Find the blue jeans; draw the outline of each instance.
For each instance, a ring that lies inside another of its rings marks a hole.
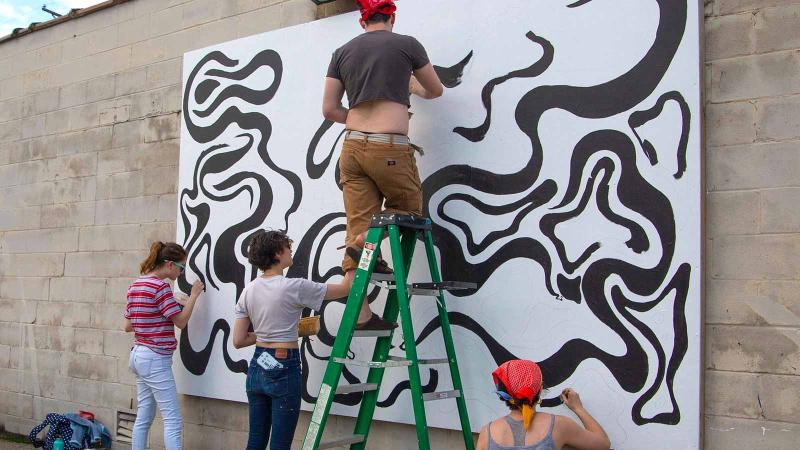
[[[265,450],[271,434],[270,450],[290,450],[299,416],[301,400],[301,380],[300,357],[298,349],[288,349],[288,357],[284,359],[275,358],[285,367],[277,369],[265,370],[255,361],[265,350],[275,357],[275,350],[257,347],[250,363],[246,383],[246,390],[249,406],[249,433],[247,450]]]
[[[172,370],[172,355],[162,355],[157,353],[145,346],[136,345],[131,352],[129,362],[129,367],[136,376],[138,396],[138,408],[132,434],[132,450],[145,450],[150,427],[155,416],[156,404],[160,410],[164,424],[164,445],[167,450],[181,450],[182,419],[177,394],[176,386]]]

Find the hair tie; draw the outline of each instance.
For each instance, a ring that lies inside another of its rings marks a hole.
[[[522,404],[522,410],[523,422],[525,429],[529,428],[535,414],[535,410],[531,405],[527,404]]]

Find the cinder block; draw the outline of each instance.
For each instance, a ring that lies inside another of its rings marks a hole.
[[[18,347],[22,345],[22,340],[24,333],[21,324],[14,322],[0,322],[0,344],[14,347]]]
[[[116,83],[116,96],[118,97],[134,93],[143,91],[147,89],[147,67],[140,67],[121,72],[116,74],[117,78]]]
[[[706,367],[710,369],[746,372],[759,372],[775,374],[798,375],[800,371],[800,333],[797,329],[720,325],[707,326],[706,343],[707,347],[706,356]]]
[[[234,448],[247,448],[249,433],[246,431],[233,431],[225,429],[223,432],[223,448],[233,449]]]
[[[4,233],[0,238],[0,245],[5,253],[47,253],[68,252],[77,250],[78,246],[78,228],[62,228],[64,229],[42,230],[16,231]]]
[[[236,20],[239,37],[250,36],[281,28],[282,20],[281,8],[277,5],[272,7],[267,7],[255,10],[246,14],[237,15]],[[231,4],[240,4],[245,2],[225,2]]]
[[[15,369],[6,369],[2,368],[0,371],[0,391],[20,392],[21,383],[21,372]]]
[[[222,448],[223,438],[222,434],[216,429],[209,427],[188,423],[184,423],[183,446],[186,448],[213,448],[218,449]]]
[[[13,209],[4,209],[0,210],[0,231],[22,230],[40,228],[42,214],[40,205],[33,207],[29,207]]]
[[[151,244],[156,241],[160,241],[167,242],[175,240],[176,232],[176,224],[173,222],[160,222],[158,223],[142,224],[140,230],[139,234],[141,237],[140,248],[144,249],[148,249]]]
[[[22,138],[22,133],[21,128],[23,125],[23,119],[0,123],[0,141],[14,141],[18,140]]]
[[[710,275],[715,278],[726,279],[751,279],[794,280],[800,278],[800,234],[790,235],[728,236],[723,236],[714,239],[711,251],[711,257],[712,265]]]
[[[800,307],[795,300],[796,294],[800,288],[800,283],[788,281],[722,280],[709,279],[707,283],[706,324],[737,324],[759,326],[800,326]]]
[[[757,130],[757,138],[760,140],[783,140],[796,138],[800,137],[800,95],[785,97],[774,99],[767,99],[758,101],[756,110]]]
[[[158,213],[156,219],[158,221],[176,222],[178,202],[176,194],[168,194],[166,195],[159,196],[158,205]]]
[[[707,152],[707,161],[706,168],[708,176],[708,189],[713,191],[781,187],[793,187],[800,186],[800,171],[795,169],[800,166],[800,147],[795,143],[765,143],[731,147],[710,147]]]
[[[16,320],[16,322],[29,324],[34,322],[36,318],[36,301],[28,301],[13,299],[0,299],[0,317]]]
[[[115,96],[116,88],[116,74],[110,74],[91,79],[87,81],[87,102],[95,102],[112,98]]]
[[[65,400],[83,404],[100,404],[102,395],[102,388],[104,383],[100,381],[95,381],[84,379],[70,378],[69,397]],[[76,355],[80,357],[84,355]],[[110,406],[104,404],[103,406]]]
[[[62,368],[62,372],[67,376],[76,378],[114,382],[117,382],[117,358],[105,356],[66,353],[63,355]]]
[[[145,189],[145,180],[141,171],[134,172],[126,172],[97,177],[97,199],[103,199],[137,197],[144,195]]]
[[[184,28],[182,17],[183,15],[183,5],[178,5],[171,7],[152,13],[150,20],[149,37],[153,38],[173,33]]]
[[[60,155],[104,151],[110,149],[112,145],[112,136],[113,126],[101,126],[77,132],[65,134],[58,137],[58,154]]]
[[[179,116],[176,112],[172,114],[149,118],[144,121],[143,132],[144,142],[149,143],[177,139],[180,135],[180,125]]]
[[[800,391],[800,377],[765,374],[759,374],[732,372],[706,371],[705,377],[706,397],[706,414],[780,421],[785,422],[792,422],[800,413],[794,394]]]
[[[0,102],[0,122],[6,122],[12,120],[18,119],[22,117],[22,99],[18,98],[10,99]]]
[[[41,422],[37,419],[30,419],[7,415],[0,414],[0,420],[4,425],[4,427],[7,432],[22,435],[26,435],[36,426]]]
[[[767,233],[796,233],[800,232],[800,208],[797,207],[800,202],[800,188],[783,188],[781,189],[773,189],[762,191],[761,228],[762,232]]]
[[[793,76],[800,68],[800,55],[794,52],[780,52],[747,56],[726,60],[712,62],[712,90],[709,96],[713,102],[720,102],[742,100],[754,98],[787,95],[800,91],[800,77]]]
[[[90,327],[94,305],[81,303],[65,302],[39,302],[37,307],[36,318],[36,323],[40,325],[48,325],[70,327]]]
[[[64,266],[64,276],[71,276],[105,277],[112,278],[130,276],[135,276],[138,272],[137,262],[145,258],[142,252],[79,252],[67,254]]]
[[[7,277],[16,276],[48,277],[55,276],[61,276],[64,271],[64,254],[0,254],[0,273]]]
[[[788,5],[796,3],[796,0],[716,0],[716,13],[722,15],[736,13],[746,11],[752,11],[758,9],[774,6]]]
[[[99,124],[102,125],[109,125],[127,122],[131,117],[131,107],[129,98],[125,96],[125,98],[113,101],[108,101],[98,104]]]
[[[203,416],[202,423],[209,426],[236,431],[247,431],[249,427],[248,405],[244,403],[213,399],[209,398],[203,402]]]
[[[357,7],[355,3],[348,0],[338,0],[333,2],[318,6],[317,9],[317,18],[320,19],[330,17],[352,11],[356,11]]]
[[[138,264],[139,260],[133,260],[136,262],[134,272],[135,273],[128,278],[111,278],[107,280],[106,295],[106,303],[127,303],[127,292],[129,287],[135,280],[136,275],[138,275]]]
[[[118,358],[127,360],[132,348],[134,340],[133,333],[127,333],[123,331],[117,331],[110,330],[104,331],[103,350],[103,354],[107,356],[114,356]],[[124,312],[124,307],[120,307],[120,311]],[[120,325],[124,319],[120,318]]]
[[[87,93],[87,82],[83,81],[84,82],[75,83],[63,86],[59,89],[59,108],[68,108],[80,105],[86,103]]]
[[[52,134],[63,133],[70,130],[69,114],[69,110],[58,110],[45,114],[45,128],[46,134]]]
[[[150,34],[150,18],[148,15],[143,17],[136,17],[119,24],[118,33],[118,37],[120,45],[128,45],[140,42],[147,39]]]
[[[710,17],[705,20],[705,38],[706,60],[711,61],[734,56],[747,55],[753,53],[753,45],[751,37],[753,33],[754,21],[752,14],[738,14],[714,17]]]
[[[174,58],[169,60],[154,64],[147,67],[147,85],[148,89],[154,89],[172,85],[180,85],[182,73],[182,58]]]
[[[315,5],[311,2],[300,0],[288,0],[281,4],[281,23],[283,27],[287,27],[314,21],[317,13]]]
[[[211,399],[179,394],[178,397],[180,403],[180,407],[184,422],[185,423],[202,424],[203,411],[207,403],[213,399]]]
[[[69,352],[73,346],[74,328],[44,325],[25,325],[25,346],[32,349],[62,351]],[[39,302],[40,306],[48,303],[46,302]],[[49,321],[39,322],[37,317],[37,323],[46,323]],[[52,320],[51,323],[58,321]]]
[[[33,417],[33,396],[29,395],[10,392],[0,391],[0,411],[18,417],[32,419]]]
[[[76,328],[74,332],[73,348],[72,351],[79,353],[102,355],[104,346],[104,336],[102,330],[98,330],[86,328]]]
[[[92,326],[95,328],[105,330],[122,330],[124,319],[125,306],[121,304],[100,304],[94,306],[92,313]]]
[[[53,182],[53,203],[71,203],[91,201],[95,200],[96,186],[96,178],[92,176],[88,177],[67,179]]]
[[[143,142],[142,136],[143,134],[143,122],[138,120],[128,122],[118,123],[113,126],[112,144],[112,148],[126,147],[138,144]]]
[[[136,387],[134,386],[116,383],[102,383],[102,390],[100,399],[103,405],[115,409],[132,409],[136,399]]]
[[[70,128],[72,130],[86,130],[98,126],[100,123],[100,116],[97,103],[90,103],[71,108],[68,110],[69,114]],[[63,150],[59,150],[60,153],[65,153]],[[81,133],[84,131],[80,131],[77,133]]]
[[[22,115],[26,117],[44,114],[55,110],[59,108],[59,88],[52,88],[29,95],[23,96]]]
[[[795,448],[800,436],[800,425],[792,423],[775,422],[716,416],[705,416],[705,449],[755,449],[760,448],[783,449]]]
[[[40,115],[23,118],[19,124],[21,131],[18,136],[11,136],[12,138],[19,139],[27,139],[42,136],[46,134],[46,118],[45,114],[40,114]],[[12,122],[8,122],[5,124],[13,124],[18,122],[16,120]],[[1,133],[0,137],[3,137]]]
[[[0,345],[0,368],[12,368],[11,361],[11,351],[12,347],[5,345]]]
[[[130,223],[144,223],[151,222],[156,220],[158,211],[152,205],[158,205],[158,197],[154,196],[138,197],[103,200],[97,202],[96,225],[104,225]]]
[[[177,192],[177,172],[178,168],[175,166],[161,167],[149,169],[142,171],[143,179],[146,180],[144,184],[144,195],[172,194]]]
[[[74,203],[54,205],[45,205],[41,207],[41,228],[47,228],[70,227],[89,226],[94,224],[95,206],[95,202],[84,202],[80,203]]]
[[[123,225],[108,225],[82,228],[80,232],[80,251],[133,250],[143,249],[140,225],[132,224],[125,224]]]
[[[61,301],[95,303],[99,303],[105,301],[106,289],[106,279],[102,278],[78,277],[60,277],[50,279],[50,300],[56,302]]]
[[[54,183],[49,182],[20,186],[15,186],[4,188],[0,188],[0,202],[4,207],[13,209],[52,203],[54,200]]]

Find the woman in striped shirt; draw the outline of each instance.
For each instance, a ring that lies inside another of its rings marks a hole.
[[[189,321],[196,301],[205,288],[199,280],[192,285],[191,293],[182,310],[178,304],[166,279],[176,280],[184,270],[187,253],[181,246],[175,243],[154,242],[151,246],[149,255],[140,265],[141,276],[131,284],[128,291],[125,315],[126,321],[125,330],[135,332],[135,343],[129,359],[129,367],[137,377],[138,409],[132,437],[132,450],[145,450],[150,427],[153,421],[157,404],[164,421],[164,444],[167,450],[181,450],[182,420],[172,368],[172,354],[177,347],[174,326],[183,329]]]

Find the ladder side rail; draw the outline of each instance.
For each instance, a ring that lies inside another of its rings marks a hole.
[[[400,313],[403,336],[407,358],[411,363],[408,368],[411,398],[414,412],[418,442],[418,449],[423,450],[429,450],[430,446],[424,402],[422,396],[422,386],[416,349],[415,335],[413,327],[407,284],[407,275],[404,265],[395,263],[396,294]],[[389,237],[391,245],[393,261],[405,261],[400,243],[398,225],[389,225]]]
[[[367,267],[362,267],[360,261],[357,267],[351,290],[346,303],[342,318],[326,369],[302,448],[304,450],[315,450],[319,445],[333,401],[335,393],[343,368],[342,364],[333,362],[333,357],[346,357],[352,338],[358,315],[369,285],[369,279],[377,259],[377,251],[369,254]],[[367,240],[374,241],[380,239],[383,230],[377,229],[369,229]],[[362,260],[366,256],[362,253]]]
[[[474,440],[471,430],[465,396],[464,397],[463,387],[456,355],[448,313],[443,292],[441,290],[437,298],[437,306],[439,317],[440,325],[448,359],[452,382],[454,390],[459,390],[460,394],[456,399],[466,450],[474,450]],[[424,233],[425,248],[432,281],[437,283],[442,281],[436,257],[431,231],[427,230]]]
[[[364,441],[350,445],[350,450],[365,450],[367,439],[373,419],[379,393],[379,389],[374,391],[364,393],[357,417],[354,434],[366,436]],[[400,245],[405,259],[402,263],[408,273],[411,263],[415,247],[417,234],[416,230],[408,229],[403,232]],[[392,322],[396,322],[399,314],[399,308],[396,289],[391,289],[388,294],[383,319]],[[371,361],[386,361],[392,344],[392,334],[391,336],[378,338]],[[370,368],[367,378],[366,383],[375,383],[381,386],[385,368],[381,367]],[[399,265],[397,260],[393,260],[395,266]]]

